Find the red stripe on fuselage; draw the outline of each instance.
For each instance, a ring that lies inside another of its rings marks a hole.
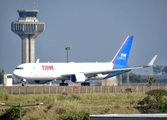
[[[107,76],[103,78],[103,79],[107,78],[110,74],[107,75]],[[112,71],[114,69],[115,65],[114,63],[113,66]]]

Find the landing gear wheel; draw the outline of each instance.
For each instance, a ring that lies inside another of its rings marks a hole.
[[[24,86],[24,83],[22,83],[21,86]]]
[[[64,79],[62,82],[62,83],[59,84],[59,86],[68,86],[68,83],[64,83]]]
[[[21,85],[22,86],[26,86],[26,82],[22,82]]]
[[[90,83],[88,82],[83,82],[85,83],[81,83],[81,86],[90,86]]]

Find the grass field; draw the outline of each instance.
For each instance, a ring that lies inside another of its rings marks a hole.
[[[33,120],[31,119],[39,120],[37,119],[44,120],[54,120],[60,115],[64,113],[78,112],[81,111],[88,111],[92,114],[131,114],[140,113],[137,109],[133,108],[135,104],[130,104],[135,102],[134,101],[140,100],[147,96],[143,93],[100,93],[80,94],[51,94],[45,95],[47,94],[33,95],[12,95],[8,94],[6,90],[0,90],[0,102],[3,103],[13,105],[19,105],[20,102],[23,105],[28,105],[35,104],[39,102],[43,102],[45,104],[37,106],[27,107],[27,113],[23,118],[23,120]],[[4,106],[0,106],[0,114],[3,114],[4,110],[10,107]]]

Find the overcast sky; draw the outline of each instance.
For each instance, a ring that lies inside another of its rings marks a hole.
[[[148,62],[152,59],[154,55],[158,55],[154,65],[167,65],[167,0],[35,0],[35,5],[39,12],[37,16],[39,20],[45,22],[45,31],[36,37],[35,42],[35,59],[40,58],[40,62],[66,62],[66,53],[65,48],[68,44],[73,47],[69,52],[69,62],[107,62],[111,61],[118,50],[128,35],[134,35],[134,38],[131,50],[130,62],[130,66],[135,66],[148,64]],[[17,21],[19,16],[17,12],[18,9],[34,9],[34,0],[0,0],[0,68],[5,70],[6,73],[12,73],[15,68],[21,63],[21,38],[16,34],[11,31],[11,22]],[[147,69],[133,70],[132,72],[139,74],[152,74],[152,68],[147,68]],[[148,69],[148,72],[144,71]]]

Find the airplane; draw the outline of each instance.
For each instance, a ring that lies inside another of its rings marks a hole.
[[[39,59],[37,59],[36,63],[25,63],[18,66],[17,67],[13,72],[14,75],[18,78],[22,80],[22,86],[24,86],[24,82],[29,81],[35,81],[35,83],[43,84],[47,82],[50,82],[54,80],[59,80],[63,81],[58,85],[63,86],[68,86],[68,83],[65,82],[65,80],[70,80],[75,83],[81,83],[81,86],[90,86],[89,82],[86,81],[91,80],[104,80],[111,77],[127,72],[132,71],[130,70],[148,67],[152,66],[157,56],[158,55],[155,55],[148,65],[139,66],[135,67],[131,67],[127,66],[127,63],[129,56],[134,36],[133,35],[129,35],[124,42],[120,48],[111,62],[99,63],[100,62],[90,63],[73,63],[75,62],[67,63],[39,63]]]

